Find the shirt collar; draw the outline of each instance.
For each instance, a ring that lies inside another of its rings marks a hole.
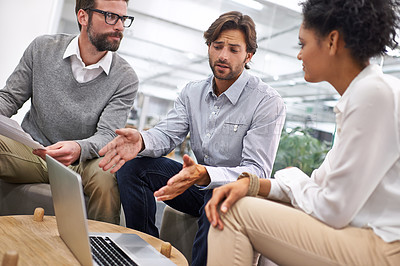
[[[352,90],[355,85],[359,81],[370,75],[378,75],[382,74],[382,70],[378,65],[374,64],[370,64],[361,71],[352,81],[334,108],[334,113],[343,112],[347,102],[351,95],[353,90]]]
[[[86,67],[80,55],[79,45],[78,43],[79,35],[78,35],[70,42],[65,51],[63,56],[63,60],[71,56],[75,55],[81,63],[83,67],[87,68],[88,69],[92,69],[96,68],[101,67],[106,74],[108,75],[111,67],[112,59],[112,52],[108,51],[97,63],[87,66]]]
[[[234,106],[237,102],[243,90],[249,79],[249,75],[245,69],[239,77],[225,92],[220,95],[225,95]],[[211,75],[209,79],[209,83],[210,85],[208,91],[208,95],[210,95],[214,94],[213,90],[214,80],[214,75]]]

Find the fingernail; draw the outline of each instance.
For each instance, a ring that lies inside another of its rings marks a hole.
[[[227,207],[226,206],[222,206],[221,209],[221,211],[225,213],[227,211]]]

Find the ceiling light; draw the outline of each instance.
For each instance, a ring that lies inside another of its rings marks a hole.
[[[264,6],[264,5],[256,1],[252,0],[232,0],[232,1],[237,3],[248,7],[254,9],[258,10],[262,10]]]
[[[277,5],[282,6],[295,11],[301,13],[302,9],[300,5],[299,7],[299,2],[301,1],[289,0],[262,0],[262,1],[271,3]]]

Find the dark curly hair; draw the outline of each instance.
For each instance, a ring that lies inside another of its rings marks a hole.
[[[237,11],[232,11],[223,14],[216,20],[212,23],[208,30],[204,32],[204,36],[207,45],[209,45],[216,40],[219,36],[224,30],[237,29],[241,30],[244,34],[246,43],[246,51],[249,53],[255,54],[257,47],[258,47],[255,26],[254,22],[248,15],[244,15]],[[244,68],[249,69],[249,67],[246,63]]]
[[[338,30],[343,36],[346,47],[350,50],[353,57],[360,63],[365,63],[372,57],[379,55],[384,54],[387,46],[393,49],[397,47],[396,35],[396,31],[399,27],[400,21],[399,15],[400,9],[400,0],[308,0],[300,4],[303,9],[303,26],[316,32],[319,37],[325,37],[333,30]]]

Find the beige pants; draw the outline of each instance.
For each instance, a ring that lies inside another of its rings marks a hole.
[[[212,266],[221,265],[251,265],[253,261],[253,252],[259,252],[279,265],[362,265],[400,265],[400,241],[386,243],[371,230],[353,227],[348,227],[341,229],[334,229],[327,225],[297,209],[275,202],[263,199],[251,197],[245,197],[237,202],[229,212],[223,216],[224,227],[222,231],[211,227],[208,236],[208,265]]]
[[[118,188],[115,175],[108,172],[104,172],[98,165],[100,158],[86,161],[74,166],[69,167],[81,175],[82,179],[84,194],[89,197],[88,208],[88,218],[96,220],[119,224],[120,200]],[[32,154],[32,149],[20,143],[0,135],[0,178],[7,182],[14,183],[47,183],[49,182],[46,162],[36,155]]]

